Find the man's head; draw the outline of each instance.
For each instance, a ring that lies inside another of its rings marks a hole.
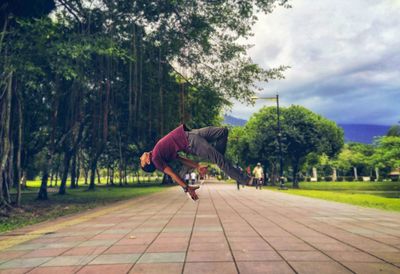
[[[155,167],[151,160],[151,152],[144,152],[140,158],[140,167],[141,167],[143,171],[150,173],[155,171],[156,168]]]
[[[259,162],[258,161],[257,166],[261,166],[261,163]]]

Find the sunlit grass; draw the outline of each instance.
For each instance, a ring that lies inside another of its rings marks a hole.
[[[350,204],[366,207],[377,208],[387,210],[396,211],[400,211],[400,204],[399,193],[397,193],[397,198],[392,198],[382,197],[377,195],[354,193],[350,192],[334,191],[314,190],[292,189],[288,189],[285,193],[315,198],[332,201]],[[274,188],[273,190],[279,191]]]
[[[400,182],[300,182],[300,189],[291,189],[292,184],[288,183],[284,184],[289,188],[285,193],[298,195],[315,198],[362,206],[394,211],[400,211]],[[278,187],[268,186],[267,188],[275,191]]]

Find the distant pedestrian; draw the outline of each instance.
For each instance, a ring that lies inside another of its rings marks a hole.
[[[184,180],[187,186],[188,184],[189,186],[190,180],[190,174],[188,173],[186,173],[184,179]]]
[[[192,171],[190,175],[191,179],[191,183],[193,186],[196,182],[197,175],[193,170],[193,173]]]
[[[263,169],[261,165],[261,163],[257,163],[256,167],[253,170],[253,174],[255,179],[255,183],[256,189],[259,188],[261,189],[261,187],[263,183],[264,177],[264,173]]]

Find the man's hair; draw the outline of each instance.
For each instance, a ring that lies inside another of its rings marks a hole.
[[[149,163],[151,164],[147,164],[141,167],[143,171],[148,172],[146,173],[151,173],[155,171],[156,168],[152,162]]]

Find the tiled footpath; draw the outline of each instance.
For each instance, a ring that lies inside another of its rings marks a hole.
[[[400,273],[400,214],[290,195],[280,192],[260,191],[250,187],[236,191],[236,186],[209,182],[199,190],[200,201],[195,203],[188,199],[178,187],[96,211],[21,230],[13,236],[0,238],[0,273],[111,273],[216,273],[220,274],[239,273],[316,273],[320,274],[339,273]],[[21,238],[25,232],[29,237]]]

